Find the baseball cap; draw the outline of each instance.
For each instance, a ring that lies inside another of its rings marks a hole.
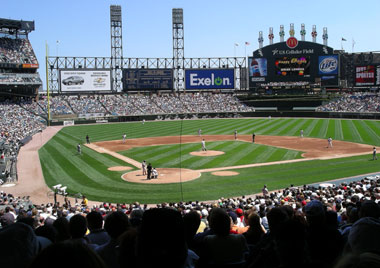
[[[305,212],[306,216],[310,216],[311,217],[316,216],[320,216],[324,215],[325,212],[323,204],[318,200],[313,200],[306,204],[305,208]]]

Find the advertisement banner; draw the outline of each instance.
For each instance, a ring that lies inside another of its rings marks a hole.
[[[263,77],[267,76],[267,59],[265,58],[255,58],[249,57],[248,60],[249,72],[249,76],[252,77]]]
[[[60,84],[61,92],[67,92],[90,91],[111,91],[111,71],[109,70],[60,70]]]
[[[338,55],[330,55],[328,56],[319,56],[319,62],[318,60],[319,70],[319,74],[322,75],[327,75],[338,74],[338,65],[339,67],[338,60]]]
[[[235,87],[234,83],[235,79],[234,73],[234,69],[186,69],[185,72],[185,81],[186,89],[190,90],[193,89],[234,89]]]
[[[360,86],[375,85],[375,66],[371,65],[367,65],[369,66],[356,66],[355,69],[355,82],[356,86]]]

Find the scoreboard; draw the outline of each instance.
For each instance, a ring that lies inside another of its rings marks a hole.
[[[173,90],[173,69],[123,69],[123,91],[148,90]]]

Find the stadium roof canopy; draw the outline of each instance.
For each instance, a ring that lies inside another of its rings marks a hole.
[[[13,20],[0,18],[0,33],[11,34],[27,34],[35,30],[35,25],[34,21],[33,21]]]

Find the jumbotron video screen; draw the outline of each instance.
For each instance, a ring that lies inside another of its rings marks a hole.
[[[308,57],[283,57],[281,58],[276,58],[275,63],[275,71],[276,75],[281,76],[296,76],[309,77],[310,75],[310,58]]]

